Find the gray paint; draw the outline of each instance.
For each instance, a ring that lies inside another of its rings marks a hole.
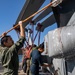
[[[74,13],[70,19],[67,25],[67,26],[71,25],[75,25],[75,11]]]
[[[56,56],[57,57],[58,55],[61,55],[61,57],[68,57],[69,56],[69,57],[72,55],[73,56],[75,55],[74,51],[75,52],[75,36],[74,35],[75,35],[74,31],[75,32],[75,26],[65,26],[66,27],[58,28],[52,31],[50,31],[48,32],[48,44],[49,46],[48,46],[48,52],[49,52],[49,55],[51,58],[52,56]],[[60,56],[59,57],[60,57]]]

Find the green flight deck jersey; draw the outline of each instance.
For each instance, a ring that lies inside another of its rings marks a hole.
[[[19,41],[18,41],[9,48],[5,47],[2,47],[0,51],[1,53],[0,52],[1,56],[0,54],[1,58],[1,61],[4,68],[4,71],[2,75],[18,75],[19,61],[18,55],[18,51],[22,46],[23,48],[23,46],[25,39],[24,37],[20,37]]]

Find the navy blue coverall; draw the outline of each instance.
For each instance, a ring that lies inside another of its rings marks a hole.
[[[36,48],[34,51],[33,49],[31,53],[31,57],[32,61],[31,59],[31,64],[30,68],[31,72],[32,75],[39,75],[39,65],[42,65],[43,64],[41,58],[41,54]]]

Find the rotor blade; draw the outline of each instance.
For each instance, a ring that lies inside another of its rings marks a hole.
[[[34,21],[35,23],[39,21],[46,16],[52,11],[51,7],[48,8],[42,12],[39,16],[34,19]]]
[[[41,29],[42,32],[46,27],[47,27],[55,23],[56,21],[53,14],[51,16],[46,19],[46,20],[41,23],[43,25]]]
[[[15,24],[17,24],[20,20],[24,20],[25,19],[37,11],[44,2],[46,0],[26,0],[25,5],[24,3],[23,9],[22,9],[20,14],[19,15]],[[24,23],[25,27],[27,25],[32,18],[29,19],[29,20]]]

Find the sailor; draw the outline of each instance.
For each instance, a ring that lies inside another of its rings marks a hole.
[[[29,44],[29,46],[24,48],[23,52],[23,56],[22,67],[24,72],[28,75],[29,75],[30,67],[30,58],[31,46]]]
[[[44,50],[44,43],[43,43],[39,45],[38,49],[32,50],[31,55],[31,64],[30,68],[31,72],[31,75],[39,75],[39,65],[47,67],[51,66],[48,64],[43,64],[41,57],[41,54]]]
[[[3,37],[1,39],[1,47],[2,45],[1,54],[1,61],[4,68],[4,71],[2,75],[18,75],[19,62],[18,55],[18,50],[23,46],[25,39],[25,29],[24,31],[25,26],[21,23],[23,22],[21,21],[18,23],[20,27],[20,36],[19,40],[15,43],[14,42],[10,35],[6,35],[6,32],[2,34]],[[15,35],[14,34],[14,36],[15,36]]]

